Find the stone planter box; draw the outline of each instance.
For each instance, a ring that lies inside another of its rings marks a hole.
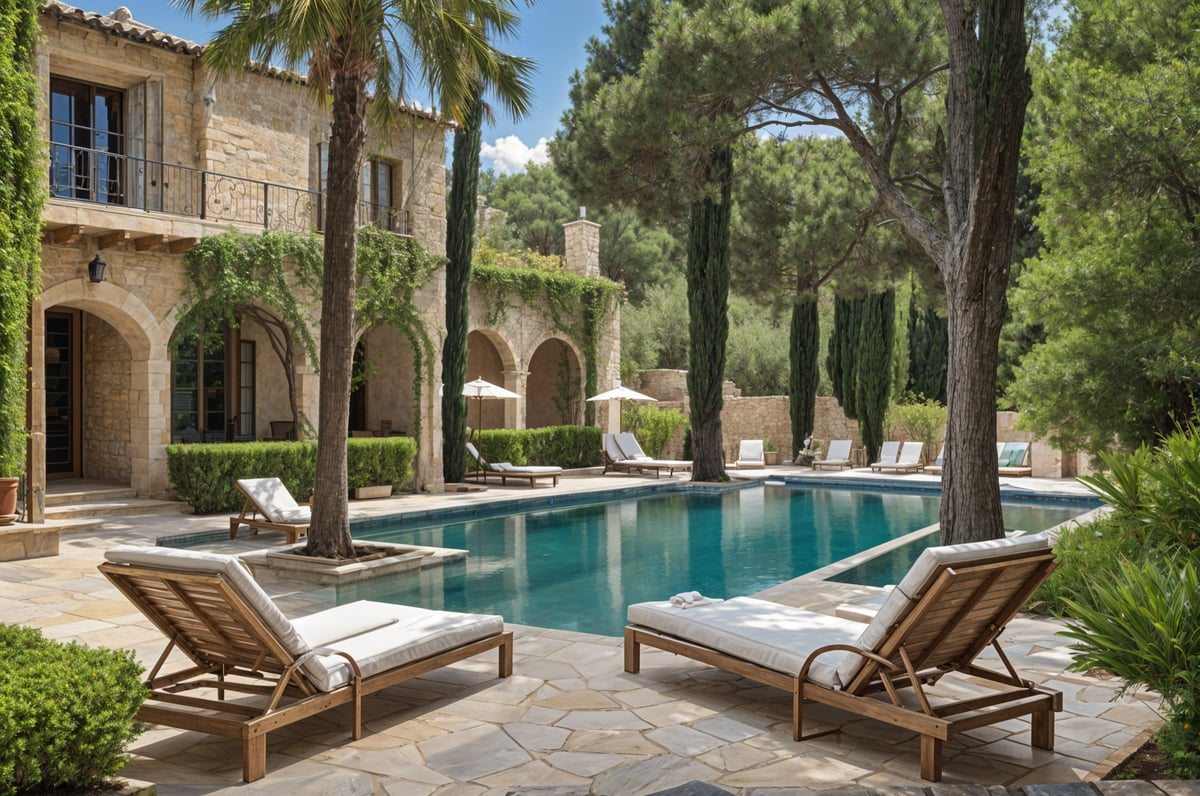
[[[257,577],[266,574],[279,578],[304,581],[322,585],[344,585],[372,579],[390,577],[402,572],[413,571],[464,561],[467,555],[467,550],[418,546],[376,542],[355,542],[356,546],[368,546],[377,550],[373,556],[358,560],[339,560],[315,558],[291,552],[305,546],[303,542],[278,549],[257,551],[239,556]]]
[[[40,557],[55,556],[59,553],[60,530],[56,527],[46,527],[38,525],[17,524],[0,527],[0,561],[9,561]]]
[[[356,487],[353,491],[354,498],[358,500],[383,498],[390,497],[392,493],[392,485],[374,485],[372,486]]]

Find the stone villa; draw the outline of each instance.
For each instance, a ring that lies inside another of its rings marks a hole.
[[[165,447],[172,442],[253,440],[272,437],[271,422],[291,418],[281,364],[272,354],[263,329],[251,321],[198,338],[175,335],[187,253],[203,237],[234,230],[320,231],[328,116],[309,99],[299,77],[268,67],[249,67],[233,81],[218,80],[203,67],[200,45],[142,25],[124,8],[101,15],[53,1],[41,7],[42,42],[37,61],[45,99],[41,112],[49,164],[42,260],[43,290],[31,313],[31,447],[27,495],[29,519],[39,521],[47,479],[84,478],[127,484],[147,498],[169,495]],[[525,396],[524,401],[485,401],[482,427],[533,427],[579,421],[554,396],[581,390],[583,368],[594,366],[603,387],[616,381],[619,357],[619,316],[601,330],[597,363],[587,363],[581,349],[535,312],[510,311],[491,326],[481,297],[473,294],[468,379],[482,377]],[[368,134],[360,220],[415,239],[436,255],[445,254],[446,139],[450,126],[435,113],[412,107],[401,124]],[[408,341],[391,327],[367,330],[360,342],[370,377],[354,395],[350,431],[408,433],[416,403],[423,417],[417,467],[418,489],[441,489],[440,354],[444,323],[444,273],[439,270],[417,297],[427,330],[438,349],[433,382],[413,395],[413,358]],[[598,276],[599,226],[581,219],[567,224],[568,268],[584,275]],[[296,372],[302,417],[316,423],[317,382],[313,363],[302,360]]]

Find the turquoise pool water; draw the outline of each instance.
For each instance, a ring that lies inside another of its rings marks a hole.
[[[399,530],[355,528],[355,538],[468,549],[467,562],[407,574],[399,578],[339,588],[338,602],[370,599],[452,610],[502,614],[508,622],[610,635],[621,635],[627,605],[692,590],[717,598],[751,594],[937,522],[937,496],[836,489],[816,489],[769,485],[720,493],[681,492]],[[1054,505],[1040,502],[1005,505],[1006,526],[1034,531],[1062,522],[1091,507],[1082,503]]]

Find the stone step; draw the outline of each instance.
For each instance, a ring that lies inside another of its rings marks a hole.
[[[47,508],[54,506],[64,506],[106,500],[120,500],[136,498],[136,491],[132,487],[116,485],[111,486],[99,485],[88,485],[66,491],[60,491],[48,492],[45,497],[45,504]]]
[[[177,514],[190,512],[190,507],[185,502],[130,497],[79,500],[68,505],[48,506],[46,512],[46,521],[55,521],[102,517],[140,516],[150,514]]]

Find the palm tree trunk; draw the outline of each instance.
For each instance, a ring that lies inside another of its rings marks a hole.
[[[306,550],[309,555],[333,558],[349,557],[353,553],[348,514],[347,438],[353,361],[356,252],[356,222],[362,155],[366,134],[366,82],[350,74],[338,72],[333,84],[332,120],[327,181],[325,244],[322,294],[317,461],[311,523]]]

